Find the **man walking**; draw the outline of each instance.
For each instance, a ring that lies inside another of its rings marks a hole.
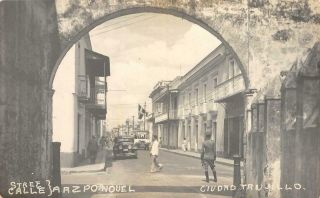
[[[205,170],[206,182],[210,182],[209,181],[208,167],[209,165],[213,173],[214,178],[214,182],[217,182],[217,178],[214,161],[216,160],[215,144],[213,140],[210,140],[211,136],[211,133],[206,132],[205,139],[205,140],[202,145],[201,157],[201,161],[203,166]]]
[[[161,164],[160,165],[157,159],[159,154],[159,144],[157,135],[153,135],[153,139],[152,146],[150,151],[151,161],[151,168],[150,172],[152,173],[160,171],[163,167]]]

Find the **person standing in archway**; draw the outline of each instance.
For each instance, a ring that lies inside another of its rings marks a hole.
[[[182,149],[184,152],[187,151],[187,141],[185,137],[182,144]]]
[[[87,148],[88,154],[90,159],[90,163],[93,164],[95,163],[96,158],[99,146],[98,147],[98,143],[95,137],[96,136],[92,136],[92,137],[89,142]]]
[[[213,173],[214,178],[214,182],[217,182],[217,176],[214,163],[216,159],[215,144],[216,143],[212,140],[211,139],[211,133],[206,132],[205,136],[205,140],[202,145],[201,154],[201,158],[202,166],[204,167],[205,171],[206,182],[210,182],[209,181],[208,167],[210,167]]]
[[[113,156],[113,143],[111,139],[112,138],[106,138],[105,147],[104,145],[105,153],[105,162],[104,169],[102,169],[108,173],[106,174],[110,174],[111,173],[110,170],[111,166],[112,168]]]

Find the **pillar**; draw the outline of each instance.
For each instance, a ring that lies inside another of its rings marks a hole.
[[[184,132],[182,131],[183,129],[183,122],[185,121],[179,120],[178,127],[178,138],[177,143],[178,143],[177,147],[180,148],[181,148],[181,147],[183,140],[184,136]]]
[[[221,156],[225,153],[227,153],[227,151],[224,151],[224,126],[225,112],[225,108],[222,104],[218,104],[217,107],[217,113],[218,111],[216,118],[217,127],[216,136],[216,150],[217,154]]]
[[[205,130],[205,134],[207,131],[212,133],[213,129],[212,131],[212,115],[209,111],[206,116],[207,118],[206,122],[207,124],[207,128]]]
[[[51,116],[52,108],[52,92],[48,85],[51,68],[55,62],[60,49],[58,37],[57,21],[55,17],[55,1],[2,1],[0,8],[0,37],[1,43],[0,52],[1,56],[0,73],[0,157],[0,194],[4,197],[8,197],[7,193],[10,182],[39,181],[43,182],[47,179],[51,179],[51,147],[50,143],[52,134]],[[36,195],[33,197],[48,197],[45,195]]]
[[[203,142],[204,140],[204,135],[203,130],[204,132],[203,125],[204,122],[203,121],[203,117],[201,114],[198,119],[198,139],[197,146],[198,146],[197,150],[200,150]]]
[[[251,94],[249,89],[245,94],[244,99],[244,120],[245,118],[244,125],[244,140],[245,138],[244,147],[243,145],[244,152],[243,152],[245,160],[243,161],[244,167],[243,174],[244,176],[243,183],[246,184],[249,182],[250,178],[249,179],[250,174],[249,170],[251,170],[251,166],[249,165],[252,163],[245,163],[247,162],[251,162],[252,160],[252,158],[250,154],[252,152],[248,149],[250,149],[250,147],[248,147],[248,136],[251,130],[252,123],[251,122],[251,115],[250,111],[253,98],[253,94],[252,92]]]
[[[191,148],[191,129],[189,127],[189,120],[186,118],[184,123],[185,127],[185,137],[187,141],[187,148],[189,152]]]
[[[193,150],[197,149],[194,147],[196,146],[196,142],[195,139],[196,141],[195,132],[195,123],[196,125],[195,121],[195,117],[193,115],[191,118],[191,134],[190,132],[191,137],[190,141],[191,145],[191,149]]]
[[[157,132],[158,139],[159,141],[162,136],[161,133],[162,135],[161,124],[157,124],[158,130],[157,129],[158,134]]]

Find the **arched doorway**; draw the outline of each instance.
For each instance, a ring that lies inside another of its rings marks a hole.
[[[199,138],[195,138],[195,142],[189,143],[192,144],[188,147],[194,151],[197,151],[201,145],[202,144],[197,142],[201,139],[200,136],[200,132],[198,134],[198,131],[201,131],[200,128],[203,131],[205,131],[207,127],[211,126],[211,118],[209,119],[206,118],[205,120],[208,120],[208,124],[204,124],[204,119],[203,118],[194,120],[190,123],[193,125],[189,127],[190,133],[189,131],[190,136],[192,135]],[[164,142],[168,142],[166,143],[169,144],[171,143],[168,138],[168,134],[172,127],[170,128],[166,128],[166,135],[164,139],[163,137]],[[236,73],[239,74],[239,69],[241,74],[241,68],[244,69],[244,68],[240,62],[238,60],[237,56],[233,56],[237,60],[236,61],[234,61],[239,63],[239,68]],[[200,87],[199,87],[195,93],[198,95],[199,90],[206,89],[206,86],[204,85]],[[234,54],[233,50],[230,50],[223,42],[223,46],[233,55],[235,55]],[[215,86],[218,84],[216,83],[218,82],[214,81]],[[232,73],[235,72],[233,67],[232,72]],[[201,137],[203,137],[203,133],[201,132]],[[167,145],[170,149],[170,146],[174,146],[172,145]],[[97,25],[96,26],[92,26],[92,28],[96,27]],[[207,115],[204,115],[204,117],[207,117]],[[244,79],[244,84],[246,84],[245,81]],[[198,122],[202,122],[200,123],[198,125]],[[244,86],[247,88],[247,85]],[[72,43],[69,44],[72,45]],[[188,138],[191,139],[191,137]],[[193,92],[192,95],[193,97]]]

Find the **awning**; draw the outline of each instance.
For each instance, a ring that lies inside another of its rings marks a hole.
[[[110,62],[109,57],[103,55],[93,51],[86,49],[85,52],[85,57],[86,73],[91,76],[97,76],[99,77],[110,76]]]

